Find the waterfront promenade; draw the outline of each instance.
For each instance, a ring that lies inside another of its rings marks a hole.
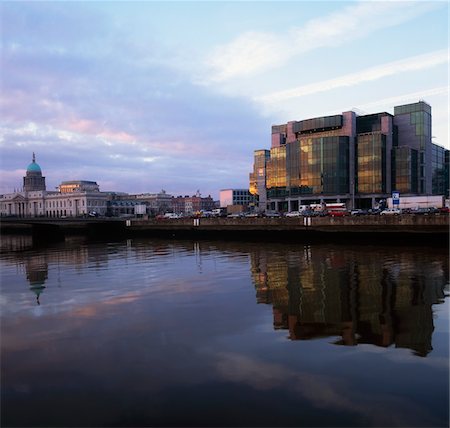
[[[1,233],[29,233],[45,238],[63,239],[64,235],[77,234],[85,234],[95,236],[120,237],[153,236],[177,238],[264,239],[297,239],[306,238],[357,239],[370,237],[376,239],[396,239],[400,237],[416,239],[431,239],[444,245],[448,242],[450,218],[447,214],[425,216],[415,215],[387,216],[350,216],[338,218],[328,217],[268,218],[195,218],[169,219],[125,219],[104,218],[82,219],[69,218],[65,219],[51,218],[5,218],[0,221]]]

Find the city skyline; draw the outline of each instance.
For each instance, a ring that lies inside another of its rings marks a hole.
[[[197,190],[218,199],[219,189],[247,187],[255,150],[270,145],[271,125],[353,110],[360,114],[384,111],[392,113],[395,105],[424,100],[433,108],[433,142],[448,149],[448,3],[443,1],[430,2],[378,1],[328,2],[236,2],[144,2],[134,3],[112,2],[77,3],[55,2],[5,2],[1,3],[2,53],[1,194],[17,188],[34,151],[51,190],[64,180],[96,180],[103,191],[120,191],[132,193],[167,191],[172,194],[192,194]]]

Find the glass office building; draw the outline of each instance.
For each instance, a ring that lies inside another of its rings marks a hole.
[[[392,195],[393,190],[412,195],[446,194],[448,187],[448,150],[431,143],[431,106],[422,101],[416,103],[394,107],[394,115],[386,112],[357,116],[355,112],[344,112],[338,115],[320,117],[272,126],[271,150],[255,151],[254,171],[250,176],[250,188],[253,194],[266,194],[267,200],[266,208],[284,211],[297,209],[299,205],[312,203],[345,202],[348,208],[371,208]],[[266,167],[265,190],[261,185],[256,189],[256,172],[263,156]]]
[[[394,107],[394,122],[398,129],[398,146],[408,146],[418,151],[418,194],[432,194],[432,167],[431,163],[432,153],[431,131],[432,125],[431,106],[421,100],[420,102]]]

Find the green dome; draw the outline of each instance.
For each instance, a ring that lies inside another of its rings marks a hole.
[[[27,172],[41,172],[41,168],[40,167],[37,163],[33,162],[32,163],[31,162],[27,168]]]
[[[40,166],[35,162],[35,154],[33,151],[32,161],[33,162],[29,164],[27,168],[27,174],[28,172],[37,173],[42,173],[41,170]]]

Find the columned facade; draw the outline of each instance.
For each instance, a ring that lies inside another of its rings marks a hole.
[[[109,193],[100,192],[96,182],[88,181],[76,181],[64,182],[58,187],[59,191],[46,191],[45,182],[45,177],[42,177],[41,167],[36,163],[34,152],[33,154],[32,163],[28,166],[25,177],[23,177],[23,190],[8,194],[0,195],[0,216],[28,217],[70,217],[83,216],[93,212],[102,215],[106,214],[108,201],[110,197]]]

